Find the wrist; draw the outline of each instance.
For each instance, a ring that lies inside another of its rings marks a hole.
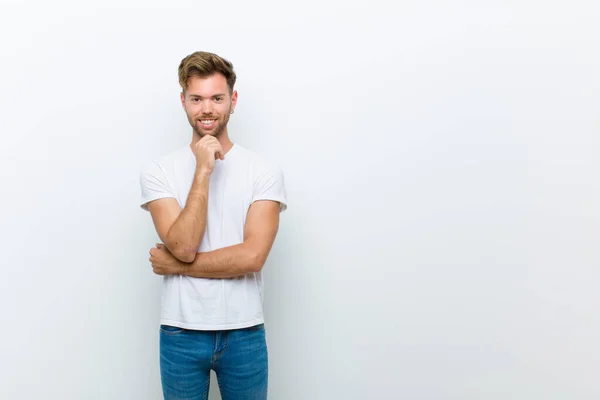
[[[198,180],[208,180],[210,177],[212,173],[212,170],[210,170],[204,167],[197,167],[196,170],[195,174],[195,178]]]
[[[191,263],[186,263],[182,261],[178,261],[178,262],[175,267],[174,275],[187,275],[189,270],[191,267]]]

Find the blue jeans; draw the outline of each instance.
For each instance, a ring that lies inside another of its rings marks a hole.
[[[215,370],[222,400],[243,400],[250,399],[267,400],[268,368],[268,359],[264,323],[248,328],[217,331],[206,331],[190,330],[164,325],[160,325],[160,367],[163,395],[165,400],[207,400],[210,381],[210,369]]]

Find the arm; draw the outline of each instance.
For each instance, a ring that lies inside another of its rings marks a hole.
[[[224,159],[222,146],[215,137],[207,135],[190,145],[196,159],[196,169],[193,181],[183,211],[177,201],[173,198],[172,191],[162,190],[168,185],[164,176],[153,182],[146,179],[142,185],[143,189],[151,183],[158,192],[162,192],[160,199],[147,203],[147,209],[151,212],[155,227],[160,238],[165,244],[170,254],[182,262],[193,262],[205,233],[208,198],[208,194],[210,177],[214,169],[216,158]],[[164,196],[167,192],[172,196]]]
[[[173,256],[179,260],[188,263],[193,261],[202,241],[206,226],[206,220],[209,182],[210,174],[198,168],[195,174],[193,183],[187,198],[186,205],[182,210],[175,198],[164,198],[147,203],[150,212],[159,237]]]
[[[278,202],[265,200],[253,202],[248,211],[244,228],[244,239],[242,243],[204,253],[198,253],[193,263],[183,266],[181,273],[188,276],[206,278],[230,278],[240,276],[250,272],[258,272],[262,269],[274,242],[279,227],[280,203]]]
[[[181,262],[177,259],[161,244],[157,244],[157,247],[150,250],[150,260],[155,273],[161,275],[179,274],[202,278],[231,278],[241,276],[247,273],[260,271],[265,263],[277,233],[279,223],[280,203],[266,200],[254,202],[249,208],[244,229],[244,241],[239,244],[204,253],[198,253],[192,263]]]

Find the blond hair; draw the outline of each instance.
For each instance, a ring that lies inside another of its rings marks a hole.
[[[222,74],[226,79],[230,93],[232,93],[236,80],[236,76],[231,62],[213,53],[201,51],[197,51],[185,57],[181,62],[178,69],[179,83],[185,93],[188,87],[188,80],[192,77],[196,76],[201,77],[207,77],[217,73]]]

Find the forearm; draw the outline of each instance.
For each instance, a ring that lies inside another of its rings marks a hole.
[[[205,232],[208,200],[208,194],[210,174],[197,170],[184,208],[169,229],[165,243],[169,249],[176,257],[185,262],[192,262],[196,256]]]
[[[183,266],[181,274],[193,277],[206,278],[231,278],[241,276],[251,272],[257,272],[261,270],[265,260],[253,250],[249,243],[244,242],[239,244],[207,252],[197,254],[193,262]]]

